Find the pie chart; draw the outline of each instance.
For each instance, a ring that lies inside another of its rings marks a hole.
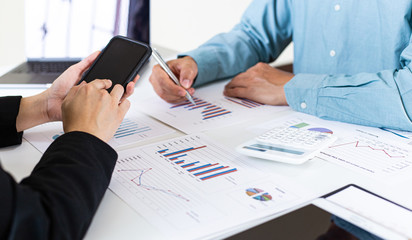
[[[246,194],[256,200],[263,201],[268,201],[272,200],[272,196],[263,190],[258,188],[250,188],[246,189]]]
[[[333,131],[329,129],[325,128],[311,128],[307,130],[311,131],[315,131],[324,133],[328,133],[333,134]]]

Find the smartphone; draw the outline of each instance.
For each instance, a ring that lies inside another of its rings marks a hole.
[[[83,81],[90,82],[96,79],[107,79],[111,80],[113,84],[108,90],[110,92],[116,84],[120,84],[125,88],[128,83],[133,80],[139,71],[144,65],[150,57],[152,52],[151,48],[147,44],[140,42],[121,36],[114,36],[109,42],[91,66],[88,71],[86,71],[79,83]]]

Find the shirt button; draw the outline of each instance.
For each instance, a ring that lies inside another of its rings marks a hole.
[[[330,51],[330,56],[333,57],[336,55],[336,52],[333,50]]]
[[[302,102],[300,105],[300,106],[302,109],[306,109],[307,105],[305,102]]]
[[[338,4],[337,3],[334,7],[335,11],[339,11],[341,8],[342,7]]]

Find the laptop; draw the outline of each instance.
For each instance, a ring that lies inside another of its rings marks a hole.
[[[0,87],[36,87],[49,85],[63,72],[69,67],[94,52],[103,48],[113,36],[118,35],[126,36],[142,42],[149,43],[150,31],[149,0],[109,0],[105,1],[85,0],[41,0],[35,1],[25,0],[25,47],[26,61],[0,77]]]

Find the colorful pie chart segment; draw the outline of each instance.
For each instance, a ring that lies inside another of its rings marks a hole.
[[[331,129],[323,128],[311,128],[307,130],[320,132],[324,133],[328,133],[333,134],[333,131],[329,130]]]
[[[272,200],[272,196],[263,190],[256,188],[250,188],[246,189],[246,194],[256,200],[263,201],[268,201]]]

